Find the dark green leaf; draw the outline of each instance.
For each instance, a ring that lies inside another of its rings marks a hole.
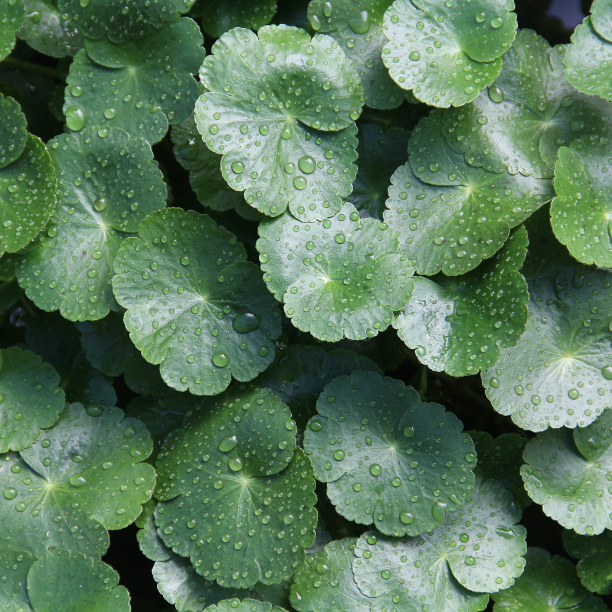
[[[612,531],[606,530],[602,534],[594,536],[579,535],[572,530],[565,530],[563,534],[563,540],[566,551],[573,557],[580,559],[576,568],[577,573],[584,587],[590,591],[605,595],[612,593]]]
[[[4,59],[11,51],[14,45],[16,33],[22,25],[25,16],[24,9],[23,0],[0,0],[0,15],[3,17],[0,20],[0,60]]]
[[[218,38],[231,29],[237,27],[256,30],[271,22],[276,9],[276,0],[197,0],[190,13],[190,14],[201,18],[202,27],[206,33],[213,37]]]

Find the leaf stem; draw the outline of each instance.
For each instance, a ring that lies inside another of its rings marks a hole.
[[[0,65],[4,65],[10,67],[31,72],[59,81],[63,80],[58,70],[49,67],[10,57],[7,57],[2,61]]]

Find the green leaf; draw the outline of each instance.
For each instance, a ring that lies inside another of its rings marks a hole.
[[[308,17],[313,29],[319,33],[328,34],[335,39],[354,66],[361,79],[365,94],[365,103],[371,108],[390,109],[397,108],[403,101],[403,93],[391,78],[381,58],[382,48],[387,41],[383,29],[383,16],[393,0],[336,0],[332,3],[321,0],[313,0],[308,7]]]
[[[326,545],[323,551],[312,554],[307,557],[306,561],[298,570],[295,576],[291,591],[291,604],[299,612],[337,612],[345,610],[367,612],[371,611],[371,600],[360,592],[355,582],[352,567],[355,545],[357,541],[355,538],[345,538],[338,541],[333,541]]]
[[[612,52],[612,31],[607,36],[601,35],[594,26],[593,17],[586,17],[582,24],[578,25],[571,37],[571,41],[565,58],[566,74],[568,82],[579,91],[585,94],[593,96],[597,95],[612,102],[612,72],[611,68]]]
[[[27,576],[27,591],[31,609],[35,612],[48,612],[59,610],[63,612],[130,612],[130,597],[126,588],[119,585],[119,574],[108,565],[101,561],[84,556],[78,553],[64,550],[56,550],[42,557],[32,564]]]
[[[260,238],[257,243],[265,281],[269,289],[279,301],[284,301],[285,311],[295,327],[325,341],[336,342],[344,337],[359,340],[373,337],[390,325],[394,311],[402,309],[407,303],[412,291],[412,268],[400,254],[397,234],[377,220],[368,218],[360,219],[359,214],[350,203],[346,203],[334,218],[305,224],[286,214],[276,219],[263,221],[259,227]]]
[[[30,612],[32,609],[29,603],[26,585],[27,576],[30,569],[36,558],[28,553],[9,550],[3,550],[0,556],[0,573],[3,587],[0,593],[0,608],[6,612]]]
[[[439,404],[421,402],[417,392],[400,381],[369,372],[355,372],[350,376],[340,376],[326,386],[317,403],[318,415],[312,418],[305,433],[304,448],[312,462],[317,480],[327,483],[327,495],[340,515],[359,524],[375,525],[378,530],[388,535],[416,535],[435,528],[443,522],[446,511],[453,512],[464,505],[474,485],[473,469],[476,459],[473,443],[467,434],[462,434],[462,423],[451,413],[446,413]]]
[[[116,128],[88,129],[58,136],[50,144],[50,150],[59,178],[59,206],[48,228],[17,266],[17,277],[27,296],[39,307],[47,311],[59,310],[63,317],[75,321],[102,319],[115,304],[111,283],[114,259],[124,239],[138,231],[139,224],[147,215],[165,206],[166,188],[149,143]]]
[[[610,344],[612,337],[609,322],[612,318],[609,308],[612,276],[606,271],[568,268],[558,277],[556,285],[553,279],[542,276],[529,284],[530,293],[529,310],[526,329],[515,346],[501,350],[499,359],[495,365],[481,375],[487,396],[498,413],[510,416],[519,427],[533,431],[541,431],[549,427],[583,427],[593,422],[606,406],[611,404],[609,397],[612,392],[612,350]]]
[[[25,148],[20,156],[0,169],[0,256],[4,251],[15,253],[23,248],[36,237],[46,224],[56,205],[56,177],[50,156],[43,142],[31,134],[27,134]],[[8,130],[21,130],[21,116],[16,123],[13,109],[9,108],[9,122]],[[11,149],[13,142],[12,137],[8,142],[8,147],[3,143],[0,147],[0,159],[7,154],[6,149]],[[2,126],[0,136],[8,129]],[[0,99],[1,106],[7,106],[5,97],[3,105]],[[8,153],[9,159],[13,155]]]
[[[31,446],[20,453],[3,455],[0,467],[0,491],[4,491],[0,503],[0,520],[3,526],[2,539],[18,550],[25,550],[40,556],[47,548],[62,548],[84,552],[91,555],[102,555],[108,546],[107,529],[121,529],[132,523],[142,510],[141,505],[150,499],[155,481],[154,467],[141,462],[150,455],[152,448],[150,435],[140,422],[131,418],[123,418],[123,412],[116,408],[102,410],[99,406],[91,406],[86,410],[79,404],[72,404],[65,409],[58,422]]]
[[[595,0],[591,6],[591,19],[595,29],[599,35],[609,41],[612,41],[612,4],[610,0]]]
[[[274,345],[272,341],[280,335],[280,317],[274,300],[266,290],[257,266],[246,261],[246,251],[231,233],[216,224],[207,216],[180,209],[166,209],[153,214],[140,225],[139,238],[129,238],[122,245],[115,260],[113,286],[116,298],[127,310],[124,320],[133,342],[149,363],[161,364],[161,373],[165,382],[173,388],[199,395],[214,395],[226,389],[232,377],[241,381],[252,380],[274,360]]]
[[[0,122],[0,170],[16,161],[25,151],[28,138],[25,116],[17,102],[12,97],[5,97],[0,94],[0,111],[2,119]]]
[[[290,408],[292,416],[298,427],[298,437],[302,435],[309,419],[316,414],[316,402],[324,387],[335,378],[342,375],[348,375],[357,370],[375,372],[382,375],[382,370],[371,359],[346,349],[334,349],[329,351],[309,345],[293,344],[278,355],[274,363],[255,380],[258,386],[271,389]]]
[[[435,0],[396,0],[386,13],[384,19],[385,33],[389,41],[382,50],[382,58],[394,81],[404,89],[411,90],[417,99],[430,105],[441,107],[464,105],[472,100],[497,77],[501,69],[501,57],[510,47],[516,35],[517,24],[516,15],[511,12],[514,7],[513,0],[478,0],[468,3],[450,1],[446,3]]]
[[[153,514],[149,515],[142,528],[138,530],[137,535],[138,544],[141,551],[148,559],[157,562],[165,562],[176,556],[171,550],[167,548],[158,534],[154,523]],[[170,603],[176,603],[171,601]]]
[[[543,506],[544,513],[567,528],[590,536],[601,533],[607,528],[612,528],[612,494],[609,490],[609,482],[612,477],[612,438],[610,434],[612,423],[612,411],[606,410],[595,422],[584,428],[572,431],[567,429],[545,431],[529,442],[524,453],[525,465],[520,469],[527,492],[534,501]]]
[[[356,175],[356,128],[353,121],[360,116],[363,103],[363,88],[352,65],[334,40],[318,34],[312,40],[305,31],[287,26],[265,26],[257,35],[239,27],[223,35],[213,46],[213,53],[206,58],[200,72],[200,78],[206,90],[196,104],[195,116],[197,125],[209,149],[223,155],[221,166],[224,178],[234,190],[243,191],[247,203],[264,214],[274,216],[282,214],[288,207],[293,215],[305,222],[332,216],[341,208],[343,199],[351,193],[351,184]]]
[[[394,170],[401,164],[406,162],[407,154],[408,133],[400,128],[391,128],[385,131],[373,124],[365,124],[360,125],[358,153],[359,157],[358,172],[353,187],[351,201],[362,216],[382,219],[385,208],[388,187]]]
[[[31,48],[43,54],[58,58],[66,56],[74,56],[83,46],[83,40],[78,29],[68,23],[57,6],[57,0],[24,0],[26,18],[17,34],[19,38],[26,41]]]
[[[506,241],[512,228],[520,224],[553,195],[551,181],[510,174],[504,170],[501,174],[470,166],[461,154],[455,153],[447,144],[442,133],[444,118],[448,112],[436,111],[423,118],[413,132],[409,144],[410,163],[400,167],[393,176],[384,217],[386,222],[399,233],[403,251],[408,259],[414,263],[419,274],[432,275],[441,271],[450,276],[461,275],[475,268],[484,259],[492,257]]]
[[[437,612],[467,612],[484,610],[489,598],[488,594],[508,588],[523,571],[526,549],[526,529],[517,524],[521,515],[512,502],[512,495],[497,481],[477,482],[470,502],[460,511],[448,514],[440,527],[434,531],[412,538],[393,539],[370,532],[363,535],[357,543],[353,568],[357,584],[362,593],[374,599],[372,610],[418,610],[424,605]]]
[[[0,351],[0,453],[5,453],[10,450],[19,451],[29,446],[41,436],[41,429],[50,428],[57,420],[64,406],[64,393],[58,386],[60,378],[52,367],[35,354],[15,347]]]
[[[283,608],[278,607],[268,602],[262,602],[250,599],[246,599],[240,602],[236,598],[222,601],[215,605],[206,608],[206,612],[285,612],[287,611]]]
[[[290,578],[304,558],[304,552],[314,541],[317,516],[313,507],[316,500],[311,464],[300,449],[295,449],[295,424],[287,407],[269,390],[239,386],[186,419],[184,426],[169,435],[157,460],[158,484],[155,495],[160,500],[155,513],[159,533],[166,545],[182,556],[189,557],[200,575],[223,586],[242,588],[258,583],[277,584]]]
[[[529,295],[526,281],[519,271],[527,252],[528,239],[525,229],[519,226],[506,244],[492,259],[482,263],[478,268],[459,277],[436,276],[432,279],[415,278],[413,294],[408,304],[392,323],[400,337],[410,348],[415,349],[418,360],[434,371],[444,371],[453,376],[464,376],[474,374],[493,365],[500,355],[500,350],[516,344],[525,328]]]
[[[22,291],[17,282],[16,279],[12,279],[4,282],[0,282],[0,311],[10,309],[22,295]]]
[[[3,60],[11,51],[15,43],[15,36],[22,24],[25,17],[23,0],[0,0],[0,15],[2,15],[2,20],[0,20],[0,60]]]
[[[150,38],[166,23],[176,22],[182,14],[187,12],[196,0],[157,0],[147,1],[139,0],[127,4],[121,0],[58,0],[58,9],[67,16],[70,24],[77,28],[85,37],[92,39],[101,39],[107,34],[111,42],[118,43],[131,39]]]
[[[196,73],[205,55],[202,35],[196,23],[188,18],[183,18],[151,33],[146,39],[115,44],[104,38],[98,41],[85,40],[86,49],[80,51],[72,62],[67,80],[64,109],[68,128],[79,132],[84,126],[119,127],[154,144],[162,139],[171,125],[181,123],[191,114],[198,92],[197,84],[192,75]],[[167,92],[179,92],[172,95]]]
[[[492,86],[478,96],[471,105],[451,111],[445,115],[445,134],[449,144],[456,152],[463,153],[470,164],[496,172],[520,173],[541,178],[551,178],[559,147],[569,145],[571,141],[585,134],[601,134],[607,127],[612,108],[606,101],[580,94],[565,79],[563,62],[566,49],[561,45],[551,48],[547,42],[533,31],[524,29],[519,33],[511,50],[504,56],[502,71]]]
[[[580,584],[576,576],[573,564],[565,558],[558,556],[551,557],[550,553],[540,548],[530,548],[526,556],[526,566],[524,574],[508,589],[494,594],[493,598],[495,602],[494,612],[547,612],[573,610],[580,612],[603,612],[608,609],[599,597],[595,597],[586,591]]]
[[[563,535],[563,542],[566,550],[572,557],[580,559],[576,568],[577,573],[584,587],[590,591],[605,595],[612,593],[612,531],[607,530],[596,536],[588,536],[580,535],[572,530],[564,530]]]
[[[576,259],[585,264],[594,264],[600,267],[612,267],[612,241],[610,220],[612,188],[612,177],[607,176],[612,167],[608,137],[590,136],[574,140],[569,147],[561,147],[555,167],[555,188],[557,195],[553,200],[551,206],[551,222],[554,233]]]
[[[525,490],[520,473],[520,469],[523,463],[523,451],[529,440],[517,434],[511,433],[502,434],[494,439],[489,433],[482,431],[470,431],[469,434],[473,441],[478,459],[476,470],[485,480],[494,479],[502,483],[506,489],[510,491],[514,497],[515,504],[524,509],[532,503]]]
[[[253,30],[257,30],[270,22],[274,16],[276,9],[276,0],[196,0],[190,14],[202,18],[201,23],[204,30],[208,35],[214,38],[219,38],[228,31],[237,27]]]

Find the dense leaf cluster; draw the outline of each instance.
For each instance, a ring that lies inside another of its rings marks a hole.
[[[6,0],[0,0],[0,609],[15,612],[126,612],[153,605],[132,597],[108,562],[113,532],[135,524],[137,545],[165,602],[178,612],[477,612],[604,611],[612,579],[612,0],[597,0],[569,43],[552,45],[533,29],[519,28],[513,0]],[[550,553],[530,527],[531,514],[554,536]]]

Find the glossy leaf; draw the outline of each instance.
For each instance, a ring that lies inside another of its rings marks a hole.
[[[524,453],[525,465],[520,469],[527,492],[534,501],[543,506],[543,512],[567,528],[590,536],[602,533],[605,529],[612,528],[612,494],[609,490],[609,482],[612,477],[612,411],[606,410],[595,422],[584,428],[572,431],[565,428],[560,430],[550,430],[541,433],[528,444]]]
[[[472,100],[497,77],[501,69],[501,57],[510,47],[516,35],[517,21],[512,0],[476,0],[468,3],[451,0],[445,3],[438,0],[396,0],[386,12],[384,22],[385,33],[389,41],[383,49],[382,58],[394,81],[404,89],[411,90],[417,99],[433,106],[443,107],[464,105]]]
[[[11,97],[5,97],[0,94],[0,110],[1,114],[0,129],[0,170],[16,161],[25,151],[28,138],[25,116],[17,102]]]
[[[517,524],[521,514],[512,503],[512,495],[497,481],[477,482],[470,502],[460,511],[448,514],[440,527],[434,531],[412,538],[393,539],[371,532],[362,535],[357,543],[353,568],[358,586],[362,593],[374,599],[373,610],[396,609],[416,610],[426,605],[437,612],[463,612],[484,610],[489,598],[488,594],[508,588],[523,571],[527,547],[525,542],[526,530]]]
[[[191,8],[195,0],[151,0],[147,1],[139,0],[126,5],[122,0],[58,0],[58,7],[63,14],[67,15],[70,24],[77,28],[86,37],[92,39],[101,39],[107,35],[112,42],[119,43],[128,40],[149,37],[162,27],[165,23],[174,22]]]
[[[308,7],[308,18],[313,29],[317,32],[329,35],[336,40],[347,56],[352,62],[363,84],[365,95],[365,103],[372,108],[389,109],[397,108],[403,101],[403,93],[390,77],[381,57],[382,48],[387,42],[383,28],[383,20],[385,12],[392,3],[392,0],[336,0],[332,3],[321,0],[313,0]]]
[[[105,410],[91,405],[86,412],[80,404],[71,404],[61,415],[59,421],[34,444],[20,453],[3,455],[0,467],[0,489],[4,492],[0,502],[0,520],[3,526],[1,538],[5,548],[8,542],[12,548],[39,555],[52,548],[61,548],[80,551],[92,555],[102,555],[109,544],[106,529],[121,529],[132,523],[141,511],[141,505],[150,498],[155,481],[155,472],[151,466],[140,462],[147,458],[152,449],[150,435],[138,420],[123,417],[123,412],[115,408]]]
[[[363,103],[363,89],[352,65],[334,40],[318,34],[313,39],[303,30],[286,26],[265,26],[257,35],[239,27],[225,34],[216,42],[201,68],[200,77],[206,91],[197,102],[195,113],[196,123],[209,149],[223,155],[221,166],[224,178],[233,189],[243,192],[247,203],[262,213],[271,216],[279,216],[289,207],[293,215],[306,222],[326,218],[336,213],[342,205],[342,199],[351,194],[351,184],[356,174],[356,129],[353,121],[360,116]]]
[[[202,18],[202,27],[206,33],[215,38],[219,38],[232,28],[238,27],[256,30],[271,22],[276,10],[276,0],[196,0],[195,4],[191,10],[190,15]]]
[[[15,43],[15,36],[24,21],[25,16],[23,0],[0,0],[0,15],[3,17],[0,20],[0,60],[4,59],[11,51]]]
[[[14,347],[0,351],[0,452],[5,453],[10,450],[19,451],[29,446],[39,438],[42,430],[51,427],[57,420],[64,406],[64,393],[58,386],[60,378],[53,368],[33,353]]]
[[[168,209],[152,214],[140,225],[139,238],[129,238],[122,244],[114,264],[113,288],[118,302],[127,309],[124,320],[132,341],[150,363],[161,364],[161,374],[167,384],[180,391],[188,390],[197,395],[216,395],[228,387],[232,377],[241,381],[252,380],[271,363],[274,357],[274,340],[280,335],[280,319],[274,299],[267,292],[257,267],[246,260],[245,248],[228,231],[214,223],[208,216],[178,209]]]
[[[345,338],[359,340],[373,337],[390,325],[394,312],[406,306],[412,290],[412,268],[400,254],[397,234],[375,219],[360,219],[359,214],[351,204],[346,203],[334,218],[309,224],[299,221],[287,214],[276,219],[263,221],[259,227],[260,238],[257,243],[266,284],[277,299],[285,303],[285,312],[295,326],[321,340],[332,342]]]
[[[287,612],[284,609],[273,605],[267,602],[261,602],[248,599],[241,601],[234,599],[230,599],[228,600],[224,600],[215,605],[206,608],[206,612]]]
[[[192,75],[196,73],[205,55],[202,35],[196,23],[188,18],[182,18],[153,32],[143,40],[131,41],[116,45],[105,38],[98,41],[86,40],[85,49],[78,52],[70,67],[65,94],[64,111],[69,129],[80,132],[85,126],[106,128],[118,127],[153,144],[164,138],[169,125],[181,123],[191,114],[198,92],[197,84]],[[176,91],[176,96],[167,94]]]
[[[317,480],[327,483],[327,494],[339,514],[360,524],[373,525],[380,531],[391,536],[416,535],[435,528],[444,520],[445,512],[451,513],[464,505],[474,485],[473,469],[476,459],[473,443],[468,435],[462,433],[462,423],[451,413],[445,413],[444,408],[437,404],[421,402],[417,392],[400,381],[367,372],[355,372],[350,376],[340,376],[326,386],[317,403],[317,415],[311,419],[305,433],[304,448],[311,459]]]
[[[515,346],[501,350],[498,362],[481,375],[487,395],[497,412],[511,416],[514,422],[525,430],[540,431],[549,428],[585,426],[594,421],[610,401],[607,397],[612,393],[612,332],[609,327],[611,316],[608,308],[612,277],[603,270],[585,270],[568,268],[555,280],[543,276],[530,283],[529,312],[525,331]]]
[[[492,595],[495,602],[494,612],[545,612],[571,610],[579,612],[604,612],[607,608],[602,600],[589,594],[580,584],[576,576],[573,564],[565,558],[558,556],[552,556],[546,551],[539,548],[531,548],[527,551],[525,573],[508,589]]]
[[[250,587],[261,581],[265,584],[278,584],[290,578],[304,558],[304,550],[314,542],[316,519],[314,485],[310,463],[301,450],[295,448],[295,424],[287,407],[270,391],[252,387],[237,387],[187,418],[185,425],[168,436],[157,461],[158,483],[155,495],[160,500],[155,515],[159,534],[166,545],[182,556],[189,557],[200,575],[223,586],[241,588]]]
[[[111,283],[114,259],[123,240],[138,231],[139,224],[149,214],[166,206],[166,188],[149,144],[142,139],[115,128],[100,130],[87,128],[82,131],[56,137],[49,145],[59,178],[59,206],[46,231],[24,257],[17,268],[18,279],[26,294],[37,306],[47,311],[59,310],[63,317],[74,321],[102,319],[115,304]]]
[[[522,222],[553,196],[551,181],[509,174],[506,170],[499,174],[470,166],[461,154],[455,153],[447,144],[442,134],[442,124],[447,113],[438,110],[421,120],[413,132],[409,143],[410,163],[400,167],[392,177],[384,220],[400,235],[401,247],[407,258],[414,263],[419,274],[432,275],[441,271],[448,276],[461,275],[475,268],[484,259],[492,257],[506,241],[511,229]]]
[[[3,550],[0,554],[0,574],[2,577],[2,584],[3,588],[0,592],[0,607],[7,612],[30,612],[32,609],[29,603],[26,584],[28,573],[36,558],[28,553],[9,550]]]
[[[612,196],[612,177],[607,176],[612,167],[608,137],[592,136],[578,139],[572,142],[569,148],[564,147],[560,149],[558,159],[555,165],[555,188],[557,195],[551,205],[551,217],[552,227],[558,240],[566,245],[573,257],[586,264],[594,264],[600,267],[612,267],[612,240],[609,216],[612,212],[610,203]]]
[[[612,593],[612,531],[607,530],[596,536],[587,536],[578,534],[572,530],[565,530],[563,534],[563,540],[566,551],[573,557],[579,559],[576,571],[584,587],[590,591],[605,595]]]
[[[566,51],[562,44],[552,48],[544,39],[531,30],[521,30],[511,50],[504,56],[502,71],[493,84],[476,98],[473,104],[445,114],[445,134],[449,144],[456,152],[463,153],[470,164],[495,172],[508,171],[512,174],[520,173],[541,178],[551,178],[559,147],[569,145],[572,140],[586,134],[599,134],[609,126],[612,108],[606,101],[584,95],[574,89],[565,79],[563,62]]]
[[[528,240],[525,228],[518,228],[498,254],[472,271],[459,277],[436,276],[431,279],[415,278],[413,294],[408,304],[392,323],[403,341],[411,348],[416,349],[416,355],[420,362],[435,371],[444,371],[453,376],[463,376],[477,373],[481,369],[486,369],[496,362],[502,349],[516,344],[525,328],[529,295],[526,282],[519,271],[526,256]]]

